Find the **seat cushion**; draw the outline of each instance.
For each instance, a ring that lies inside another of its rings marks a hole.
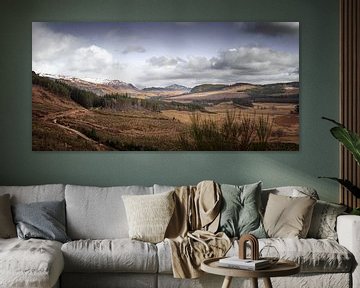
[[[63,256],[61,252],[61,243],[54,241],[36,239],[24,240],[16,238],[9,239],[0,239],[0,287],[35,287],[39,288],[44,287],[48,288],[54,286],[63,270],[64,264]]]
[[[353,256],[349,251],[334,240],[326,239],[306,239],[288,238],[284,239],[276,238],[269,238],[267,239],[259,239],[260,250],[266,245],[274,246],[280,254],[280,258],[294,261],[300,265],[302,273],[331,273],[350,272],[354,264]],[[171,249],[166,241],[157,244],[159,264],[159,273],[164,274],[172,273],[171,256]],[[238,255],[238,243],[236,240],[227,254],[227,256],[233,256]]]
[[[125,209],[122,198],[123,195],[145,195],[153,194],[153,187],[133,186],[103,187],[66,185],[65,190],[66,209],[67,221],[67,232],[69,237],[74,240],[81,239],[112,239],[129,238],[128,227]]]
[[[293,238],[269,238],[265,239],[259,239],[259,251],[266,245],[275,247],[278,252],[281,259],[286,259],[298,263],[301,267],[301,273],[321,273],[334,272],[338,273],[343,272],[350,272],[354,264],[354,259],[352,254],[343,246],[342,246],[336,241],[328,239],[315,239],[309,238],[305,239]],[[233,256],[237,254],[238,248],[237,242],[236,241],[228,253],[228,256]]]
[[[72,241],[64,244],[61,249],[63,253],[65,262],[65,272],[121,272],[144,273],[156,273],[158,268],[157,261],[157,254],[156,247],[154,244],[123,238],[125,239],[121,239],[89,240],[84,240]]]

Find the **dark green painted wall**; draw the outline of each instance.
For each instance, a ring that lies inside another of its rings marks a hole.
[[[0,8],[0,31],[1,35],[0,56],[0,185],[22,185],[44,183],[67,183],[93,185],[120,185],[139,184],[150,185],[154,183],[177,185],[195,183],[203,179],[214,179],[222,183],[246,183],[261,179],[266,187],[278,185],[307,185],[315,187],[324,200],[338,201],[337,185],[329,181],[316,179],[318,175],[338,175],[338,146],[327,131],[331,126],[320,118],[324,115],[334,118],[338,118],[338,0],[332,0],[191,0],[127,0],[33,1],[2,0]],[[301,146],[299,152],[31,152],[31,21],[300,21],[301,129]]]

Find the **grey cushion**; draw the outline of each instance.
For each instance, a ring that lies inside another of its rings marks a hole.
[[[157,262],[157,256],[156,245],[149,243],[135,240],[125,239],[105,239],[103,240],[84,240],[72,241],[64,244],[61,249],[63,253],[65,261],[65,271],[70,272],[120,272],[143,273],[155,273],[158,267]]]
[[[16,288],[25,287],[52,287],[54,286],[63,270],[64,264],[63,256],[61,252],[61,243],[54,241],[36,239],[24,240],[16,238],[12,238],[10,239],[0,239],[0,287],[12,287]]]
[[[0,196],[0,238],[9,238],[16,237],[16,231],[11,212],[10,196],[7,194]]]
[[[26,204],[15,204],[13,207],[14,220],[16,225],[18,236],[23,239],[37,238],[65,242],[70,240],[66,234],[65,221],[65,205],[64,201],[51,201],[47,202],[37,202]]]
[[[336,204],[318,200],[314,207],[310,228],[307,237],[311,238],[322,239],[328,239],[337,240],[336,221],[337,217],[346,211],[347,207],[343,205]]]
[[[122,195],[134,195],[153,194],[153,187],[133,186],[105,187],[104,188],[89,186],[66,185],[65,192],[68,235],[73,239],[105,239],[128,238],[128,227],[125,209],[122,199]]]
[[[239,237],[244,234],[250,233],[259,238],[266,237],[266,234],[261,221],[260,210],[260,204],[261,182],[240,186],[224,184],[221,185],[222,199],[222,206],[220,218],[219,231],[225,232],[230,237]]]

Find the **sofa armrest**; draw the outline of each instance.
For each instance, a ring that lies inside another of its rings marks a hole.
[[[355,259],[355,263],[352,275],[353,287],[360,287],[360,216],[352,215],[342,215],[337,217],[337,231],[339,244],[345,247],[353,254]]]

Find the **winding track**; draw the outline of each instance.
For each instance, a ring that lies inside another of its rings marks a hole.
[[[63,117],[70,117],[68,116],[74,117],[90,113],[90,111],[89,110],[81,109],[72,109],[62,112],[58,112],[49,114],[43,117],[44,122],[45,121],[49,121],[54,125],[55,125],[60,128],[66,130],[75,134],[81,138],[92,143],[96,148],[96,150],[100,151],[109,150],[113,150],[112,148],[105,145],[90,138],[84,134],[77,130],[69,127],[68,126],[57,123],[57,119]]]

